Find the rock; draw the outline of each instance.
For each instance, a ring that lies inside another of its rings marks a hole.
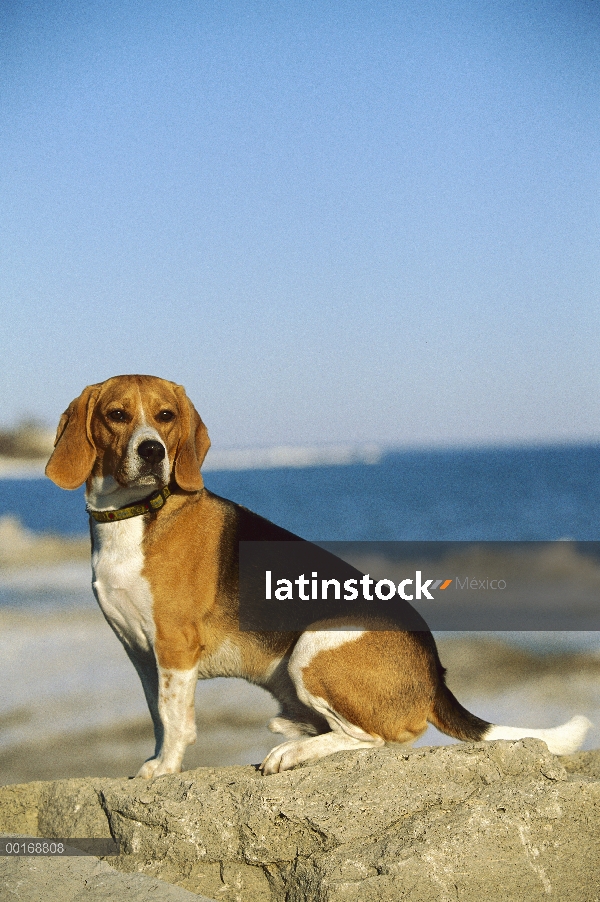
[[[41,793],[48,784],[38,781],[25,784],[16,784],[0,787],[0,830],[9,833],[21,833],[32,836],[38,836],[39,811],[40,807],[39,801]]]
[[[0,881],[3,887],[2,899],[17,902],[112,902],[125,899],[129,902],[203,902],[212,901],[157,879],[141,874],[124,874],[116,871],[103,861],[91,856],[79,856],[59,858],[20,857],[0,857]]]
[[[92,778],[50,782],[43,784],[39,797],[38,820],[38,831],[40,836],[81,837],[109,838],[111,835],[105,812],[100,803],[102,780]]]
[[[596,780],[600,780],[600,753],[597,749],[590,751],[584,751],[578,752],[560,759],[564,764],[566,770],[570,773],[574,773],[586,775]]]
[[[564,757],[554,757],[538,739],[403,750],[392,747],[341,753],[281,774],[263,778],[254,767],[204,768],[152,781],[92,779],[28,785],[38,788],[1,787],[2,830],[26,830],[17,824],[34,823],[24,800],[37,806],[38,835],[61,837],[112,835],[121,841],[121,855],[106,860],[123,873],[140,873],[225,902],[395,902],[400,899],[415,902],[479,902],[487,896],[504,900],[568,898],[570,902],[591,902],[600,898],[600,751]]]

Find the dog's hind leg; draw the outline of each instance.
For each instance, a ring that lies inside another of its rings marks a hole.
[[[435,651],[430,634],[411,633],[403,631],[365,630],[350,623],[336,625],[330,621],[317,624],[302,634],[289,658],[288,671],[299,700],[325,719],[331,731],[320,735],[292,740],[273,749],[262,763],[263,773],[270,774],[345,749],[377,747],[389,742],[409,745],[427,729],[427,718],[432,706],[438,680]]]
[[[331,729],[326,719],[315,710],[313,706],[307,706],[300,701],[296,687],[289,673],[289,667],[290,659],[286,657],[280,660],[267,681],[263,685],[280,703],[281,709],[278,715],[269,722],[268,727],[274,733],[282,734],[287,740],[310,737],[327,732]]]
[[[338,751],[363,748],[375,748],[384,744],[384,737],[368,731],[346,717],[326,698],[327,692],[316,694],[307,687],[305,678],[307,670],[318,655],[350,645],[364,634],[362,630],[340,630],[307,631],[300,638],[289,660],[288,672],[300,702],[328,724],[329,731],[316,736],[307,736],[299,731],[296,738],[292,738],[271,750],[261,765],[261,769],[264,775],[277,773],[308,761],[314,761]],[[294,737],[290,724],[285,720],[278,731]],[[326,657],[321,656],[320,665],[327,669]],[[403,739],[412,740],[413,736],[406,735]]]

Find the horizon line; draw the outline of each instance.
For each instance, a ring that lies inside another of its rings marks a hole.
[[[226,448],[210,448],[202,469],[206,472],[226,472],[275,469],[298,469],[322,466],[376,465],[389,455],[406,453],[483,452],[584,447],[600,445],[600,437],[579,438],[482,440],[466,442],[392,443],[377,442],[345,443],[330,443],[306,445],[279,444],[268,446],[253,446]],[[28,459],[0,455],[0,479],[34,479],[43,477],[47,458]]]

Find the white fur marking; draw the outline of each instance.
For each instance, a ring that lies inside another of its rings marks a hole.
[[[483,738],[488,741],[499,740],[516,740],[526,738],[537,738],[543,740],[547,745],[550,752],[557,755],[571,754],[579,748],[583,741],[588,730],[593,724],[584,716],[575,716],[568,722],[555,728],[543,729],[534,729],[491,725]]]
[[[152,488],[147,485],[135,485],[127,487],[123,486],[112,476],[93,476],[91,480],[91,485],[86,494],[86,501],[90,509],[101,511],[115,510],[141,500],[149,495]]]
[[[145,486],[147,491],[148,487],[157,486],[159,482],[163,485],[168,484],[170,467],[167,450],[161,437],[156,429],[145,424],[144,418],[142,424],[134,430],[128,443],[127,451],[122,469],[122,474],[127,483],[134,483],[139,486]],[[165,449],[165,456],[160,463],[159,471],[155,474],[140,474],[144,463],[138,454],[138,448],[142,442],[147,440],[158,441]]]
[[[153,614],[153,599],[150,585],[142,574],[144,559],[142,548],[144,525],[142,517],[109,523],[98,523],[92,519],[93,549],[92,553],[93,587],[98,602],[106,618],[121,641],[131,647],[146,650],[153,648],[155,633]]]

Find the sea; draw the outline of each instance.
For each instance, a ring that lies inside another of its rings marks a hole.
[[[243,505],[311,541],[543,541],[567,538],[583,541],[600,541],[600,445],[389,452],[374,463],[207,472],[204,478],[209,490]],[[82,490],[63,492],[47,479],[0,479],[0,514],[13,513],[24,526],[37,532],[48,531],[65,535],[84,534],[89,531]]]
[[[207,471],[204,477],[208,489],[243,505],[304,538],[314,541],[544,541],[555,540],[600,541],[600,444],[574,446],[393,451],[373,456],[371,462]],[[89,739],[92,758],[58,757],[54,771],[39,749],[63,736],[80,737],[117,729],[118,722],[147,717],[144,699],[133,669],[97,610],[91,591],[89,562],[81,560],[40,566],[0,567],[0,676],[6,691],[0,705],[0,782],[91,773],[117,774],[130,766],[128,756],[113,735],[115,768]],[[578,664],[568,692],[553,676],[531,683],[531,705],[524,704],[518,685],[493,693],[482,677],[480,693],[472,676],[466,681],[467,698],[480,703],[476,713],[499,722],[517,722],[526,715],[530,726],[549,726],[577,712],[600,720],[597,685],[600,674],[600,635],[596,633],[537,633],[469,636],[471,658],[473,641],[478,639],[490,660],[503,661],[499,644],[521,654],[556,658],[564,669],[566,655]],[[11,517],[34,535],[85,536],[89,529],[82,490],[62,491],[46,478],[0,478],[0,518]],[[255,710],[262,722],[271,711],[271,701],[253,694],[263,691],[241,685],[233,692],[217,680],[198,692],[214,713],[215,730],[232,723],[231,704],[237,697],[246,711]],[[245,721],[249,741],[238,746],[226,730],[211,746],[211,756],[196,758],[194,764],[255,762],[277,740],[269,734],[253,732]],[[444,636],[451,658],[464,636]],[[599,744],[600,734],[596,729],[586,747]],[[542,711],[533,724],[531,711]]]

